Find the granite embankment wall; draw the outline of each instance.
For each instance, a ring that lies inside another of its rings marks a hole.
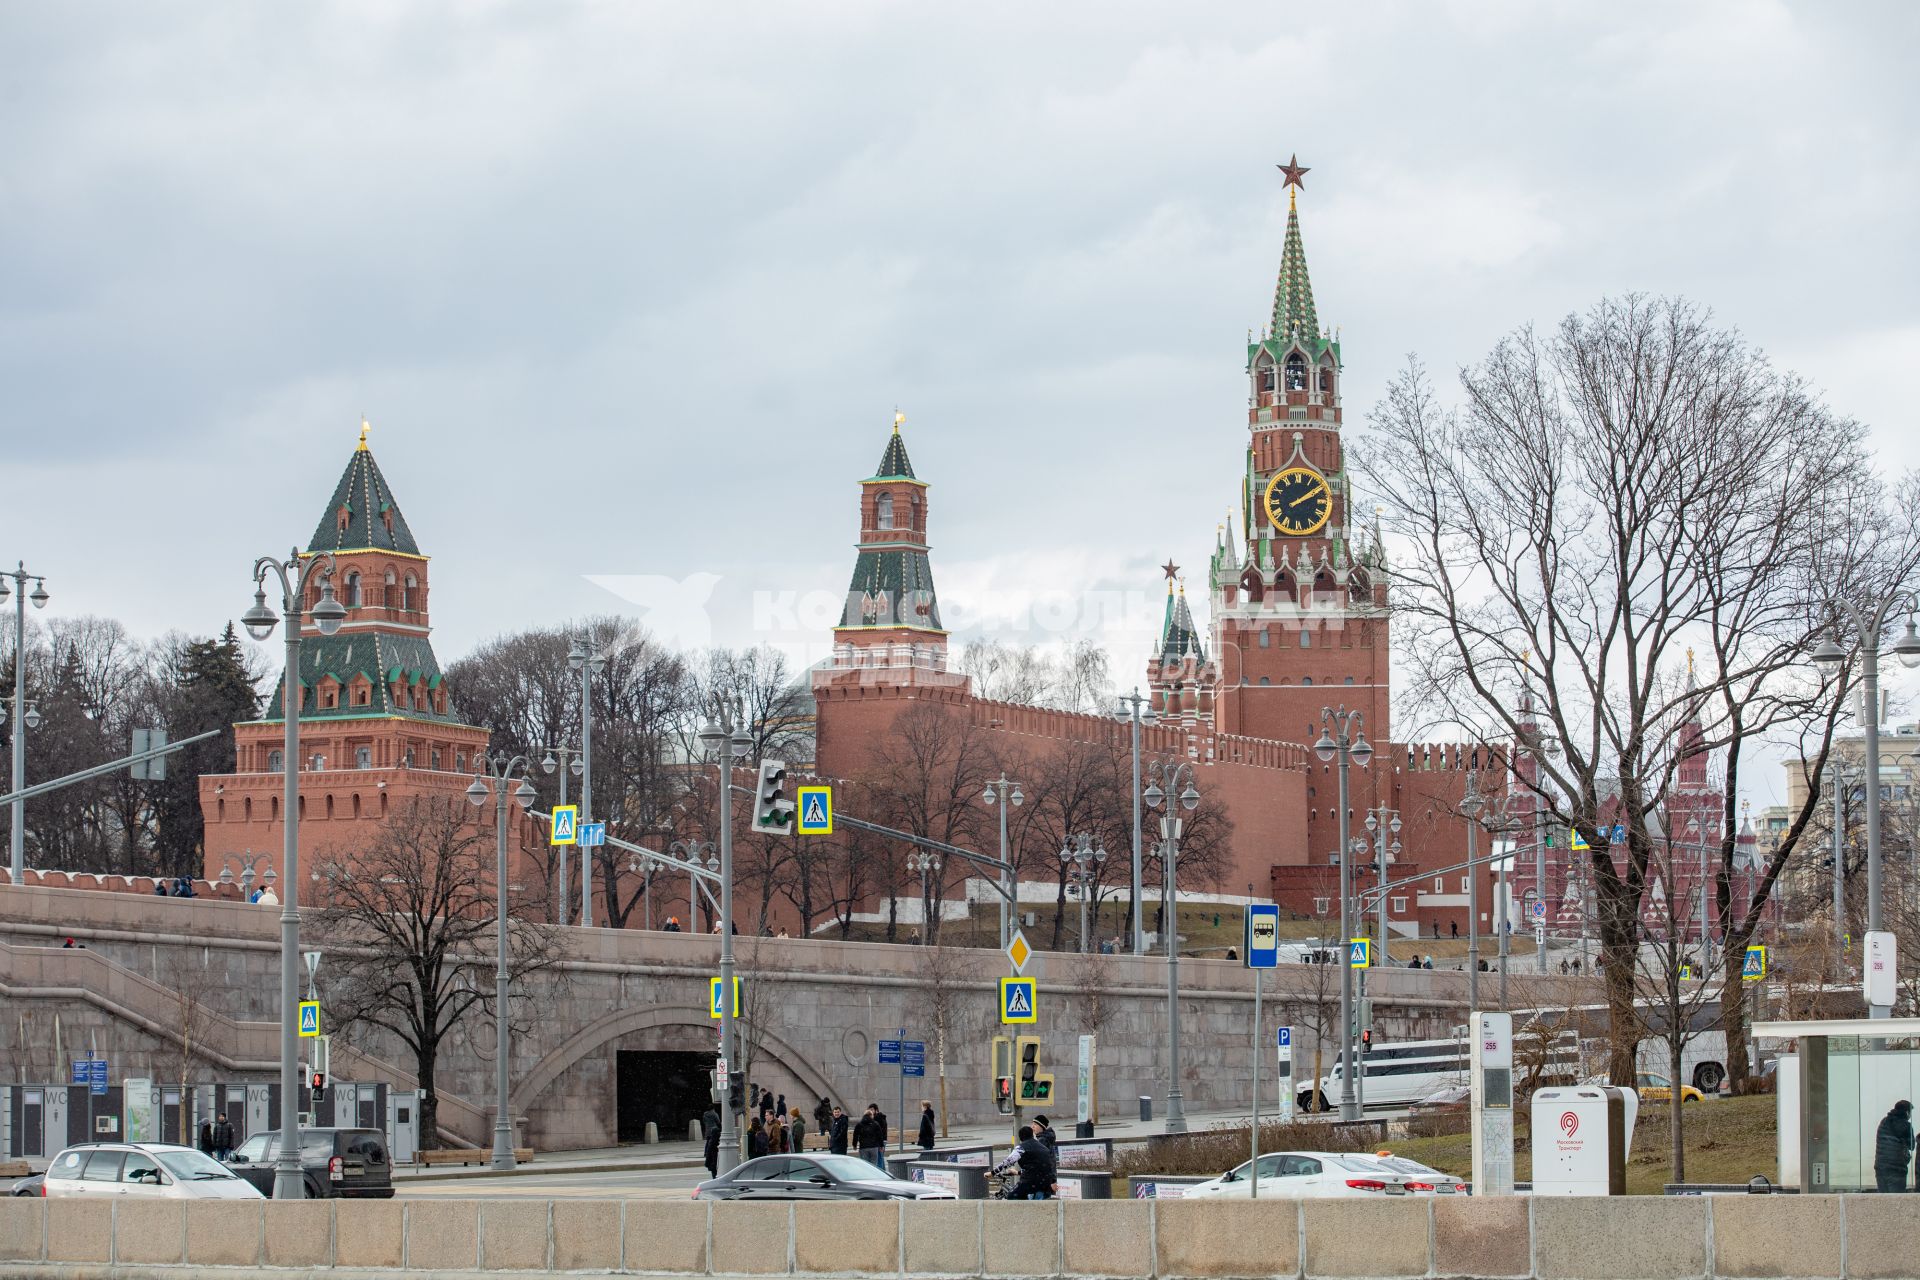
[[[0,1202],[0,1276],[231,1276],[321,1272],[472,1274],[501,1272],[991,1277],[1537,1277],[1541,1280],[1665,1280],[1690,1277],[1913,1277],[1920,1196],[1758,1197],[1730,1196],[1616,1199],[1430,1199],[1375,1201],[946,1203],[760,1204],[561,1199],[274,1203],[6,1199]]]

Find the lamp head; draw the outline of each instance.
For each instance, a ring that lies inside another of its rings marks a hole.
[[[488,790],[484,782],[477,775],[464,793],[472,805],[478,806],[484,803],[488,794]]]
[[[1389,827],[1390,832],[1396,835],[1402,830],[1403,824],[1401,817],[1396,813],[1390,818]]]
[[[323,636],[330,636],[338,632],[347,615],[347,610],[335,597],[331,575],[323,579],[320,599],[311,610],[311,617],[316,627]]]
[[[1010,803],[1015,807],[1021,807],[1024,802],[1024,796],[1018,784],[1015,784],[1010,799]]]
[[[256,591],[253,604],[242,614],[241,621],[250,636],[257,641],[264,641],[270,636],[279,620],[267,603],[264,586],[259,586]]]
[[[751,750],[753,745],[753,739],[744,728],[736,728],[730,736],[729,741],[731,755],[735,760],[745,758]]]
[[[44,582],[40,579],[36,579],[35,589],[29,598],[36,609],[43,609],[50,598],[44,587]]]
[[[1185,790],[1181,793],[1180,800],[1182,807],[1189,811],[1195,810],[1200,801],[1200,795],[1190,781]]]
[[[1328,733],[1324,731],[1322,735],[1314,744],[1313,749],[1317,758],[1323,763],[1331,763],[1337,751],[1337,745]]]
[[[1350,750],[1350,756],[1354,763],[1362,767],[1367,767],[1373,757],[1374,751],[1371,744],[1362,736],[1354,744]]]
[[[1151,783],[1142,795],[1149,807],[1158,810],[1165,801],[1165,794],[1157,783]]]
[[[523,778],[514,793],[514,797],[523,809],[530,808],[536,798],[536,793],[529,783]]]
[[[1920,631],[1916,630],[1915,620],[1910,617],[1904,633],[1894,646],[1894,652],[1903,666],[1913,668],[1920,665]]]
[[[567,658],[569,669],[577,672],[581,670],[586,661],[586,654],[583,647],[576,641],[570,648]]]
[[[40,726],[42,718],[36,706],[29,705],[24,714],[23,719],[27,728],[36,729]]]
[[[541,763],[541,767],[544,772],[548,774],[554,773],[558,767],[555,757],[551,751],[548,751]]]
[[[575,756],[570,762],[569,767],[570,772],[576,777],[581,776],[584,770],[584,762],[579,756]]]
[[[717,753],[727,737],[726,731],[716,722],[710,721],[699,730],[697,737],[703,748],[710,754]]]
[[[1462,814],[1470,820],[1475,818],[1485,809],[1485,801],[1476,791],[1468,793],[1463,799],[1459,807]]]
[[[1830,635],[1818,645],[1811,655],[1811,660],[1817,665],[1829,670],[1835,669],[1845,660],[1846,654]]]

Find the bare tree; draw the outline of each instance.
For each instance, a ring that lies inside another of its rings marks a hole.
[[[917,836],[956,845],[969,845],[984,828],[985,816],[980,797],[999,764],[992,754],[988,735],[977,727],[964,710],[930,702],[916,702],[899,715],[875,751],[869,771],[861,781],[863,793],[871,799],[879,822]],[[910,846],[900,841],[874,845],[866,864],[888,899],[887,941],[898,941],[898,898],[907,879],[903,864]]]
[[[437,1069],[443,1042],[464,1020],[492,1016],[497,918],[493,834],[474,819],[471,807],[460,797],[412,800],[396,809],[370,846],[319,860],[318,931],[329,958],[328,992],[342,1036],[352,1042],[380,1032],[394,1037],[413,1054],[420,1095],[421,1133],[437,1141]],[[561,978],[557,937],[550,928],[509,917],[508,972],[520,1000],[510,1015],[517,1025],[531,1025],[538,1015],[528,980],[543,974],[542,995],[550,995]]]
[[[1837,421],[1801,384],[1687,302],[1627,297],[1565,319],[1551,335],[1520,329],[1462,375],[1463,406],[1441,407],[1416,362],[1393,385],[1371,424],[1372,463],[1392,525],[1407,553],[1396,568],[1395,604],[1411,635],[1403,651],[1416,678],[1416,702],[1482,740],[1530,747],[1541,768],[1518,776],[1558,826],[1574,826],[1587,840],[1612,1014],[1631,1019],[1639,912],[1673,761],[1662,749],[1688,720],[1698,722],[1707,750],[1749,750],[1753,734],[1791,718],[1821,614],[1808,591],[1816,566],[1797,518],[1805,493],[1856,458],[1857,429]],[[1712,656],[1696,687],[1676,680],[1679,651],[1697,639]],[[1610,846],[1599,834],[1614,822],[1625,828],[1625,844]],[[1631,1073],[1631,1056],[1616,1046],[1614,1075]]]
[[[923,996],[935,1046],[939,1116],[943,1138],[948,1132],[947,1066],[954,1053],[954,1047],[970,1040],[983,1040],[989,1034],[990,1002],[983,997],[982,989],[988,981],[987,962],[979,951],[931,944],[921,948],[918,957]]]

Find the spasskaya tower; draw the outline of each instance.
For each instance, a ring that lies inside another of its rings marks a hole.
[[[1389,730],[1388,643],[1385,564],[1377,529],[1362,537],[1342,446],[1341,351],[1337,336],[1320,325],[1310,281],[1296,201],[1308,169],[1295,161],[1281,166],[1290,200],[1282,258],[1270,319],[1246,352],[1249,433],[1238,502],[1239,538],[1230,520],[1216,544],[1209,577],[1213,650],[1219,673],[1216,718],[1221,733],[1306,744],[1320,736],[1322,707],[1342,704],[1364,711],[1366,733],[1383,742]]]

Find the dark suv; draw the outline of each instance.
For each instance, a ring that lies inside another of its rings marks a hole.
[[[307,1198],[392,1198],[392,1169],[383,1134],[379,1130],[359,1128],[316,1128],[300,1130],[300,1155]],[[268,1197],[273,1195],[274,1165],[279,1153],[279,1130],[253,1134],[227,1161],[232,1170]]]

